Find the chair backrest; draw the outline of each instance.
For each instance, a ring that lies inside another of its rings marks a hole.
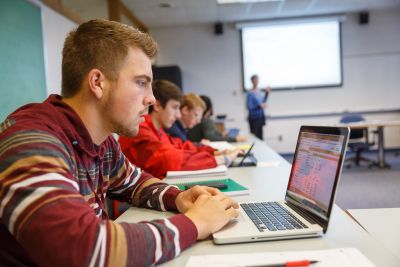
[[[349,114],[343,115],[341,119],[340,120],[341,123],[347,123],[360,122],[365,121],[364,117],[360,114],[354,113]],[[352,129],[350,133],[349,139],[356,139],[364,137],[365,129]]]

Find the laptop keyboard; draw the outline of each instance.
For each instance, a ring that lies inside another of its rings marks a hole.
[[[269,231],[288,230],[307,228],[309,228],[297,218],[284,207],[277,202],[260,202],[258,203],[244,203],[240,204],[243,209],[253,222],[260,232],[264,232],[268,229]]]

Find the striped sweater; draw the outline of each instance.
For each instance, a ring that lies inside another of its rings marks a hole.
[[[0,266],[148,266],[163,262],[173,258],[196,241],[197,231],[192,221],[180,213],[167,219],[135,223],[119,223],[109,220],[105,207],[105,197],[131,203],[138,187],[152,176],[130,164],[122,153],[118,144],[111,136],[98,147],[93,143],[87,130],[77,114],[56,95],[52,95],[44,103],[27,105],[13,112],[0,126]],[[139,206],[161,210],[176,210],[175,199],[180,190],[162,183],[158,183],[147,187],[140,193]]]

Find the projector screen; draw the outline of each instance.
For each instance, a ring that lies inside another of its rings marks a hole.
[[[329,19],[323,20],[304,20],[293,22],[280,22],[264,24],[242,25],[241,30],[242,41],[243,83],[246,90],[251,89],[251,84],[250,77],[256,73],[259,77],[259,87],[262,88],[269,86],[273,89],[293,89],[304,88],[342,86],[342,78],[340,23],[338,19]]]

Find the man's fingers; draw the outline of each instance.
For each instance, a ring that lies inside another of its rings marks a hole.
[[[220,190],[216,188],[205,186],[203,186],[204,191],[205,190],[213,196],[220,194],[221,194]]]
[[[220,194],[222,194],[220,190],[219,189],[207,186],[202,186],[198,185],[198,186],[193,187],[194,192],[196,193],[196,197],[202,194],[210,195],[214,196]]]
[[[199,195],[195,201],[198,202],[202,203],[203,202],[211,196],[209,196],[204,194],[200,194],[202,195]]]
[[[229,199],[229,197],[225,194],[221,192],[219,192],[219,194],[213,196],[214,198],[220,201],[222,201],[226,199]]]
[[[237,203],[238,202],[230,198],[228,198],[223,201],[227,201],[228,204],[226,204],[230,206],[228,207],[232,207],[236,209],[239,208],[239,204]]]
[[[227,209],[232,208],[230,207],[236,208],[237,204],[236,201],[233,200],[229,198],[225,198],[227,199],[223,199],[221,202],[223,203],[225,209]]]
[[[240,208],[239,207],[239,205],[235,200],[232,206],[233,207],[236,209]]]
[[[189,190],[191,190],[194,197],[196,198],[203,194],[208,196],[213,195],[215,194],[214,190],[209,190],[208,188],[210,187],[200,186],[198,185],[193,187]],[[209,188],[212,189],[216,189],[214,188]]]
[[[239,215],[238,209],[237,211],[236,209],[232,207],[228,209],[227,208],[226,213],[230,219],[237,218]]]
[[[216,190],[216,195],[205,194],[201,194],[196,198],[204,200],[208,198],[214,199],[212,200],[220,203],[225,210],[226,210],[230,208],[236,209],[239,207],[238,203],[234,200],[230,198],[226,195],[222,193],[218,190],[217,189],[213,188],[207,188],[207,190],[214,191],[214,189]],[[203,190],[205,190],[204,187]]]

